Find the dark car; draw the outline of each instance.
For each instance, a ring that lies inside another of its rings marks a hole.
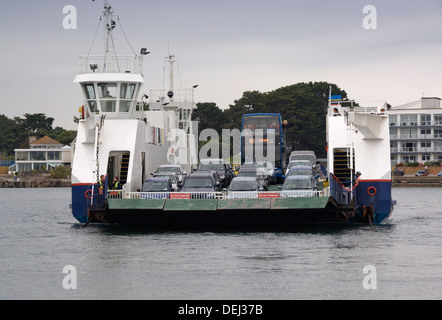
[[[229,187],[227,195],[227,199],[239,199],[258,198],[258,191],[262,190],[262,187],[260,187],[260,184],[256,177],[236,177],[232,179]]]
[[[261,170],[254,168],[246,167],[242,167],[239,172],[238,171],[237,177],[252,177],[256,178],[259,183],[260,190],[268,190],[269,180],[268,181],[268,176]]]
[[[175,173],[178,177],[178,182],[182,182],[185,177],[188,173],[178,164],[166,164],[164,165],[160,165],[154,173],[151,173],[152,176],[154,176],[162,174],[171,172]]]
[[[220,178],[221,187],[223,188],[227,188],[231,181],[233,177],[233,171],[229,164],[228,164],[222,159],[201,159],[198,165],[197,170],[198,171],[216,171],[218,174]]]
[[[403,176],[405,175],[405,171],[402,169],[395,168],[393,171],[393,175],[398,176]]]
[[[294,167],[290,168],[286,175],[285,174],[285,178],[292,176],[308,176],[313,178],[314,180],[315,186],[317,186],[318,182],[319,175],[316,175],[314,171],[311,167],[299,166],[301,167]]]
[[[317,188],[313,177],[309,176],[294,175],[292,176],[288,176],[285,180],[283,185],[279,187],[282,190],[279,196],[283,198],[292,197],[312,197],[316,196],[315,192]]]
[[[187,176],[182,186],[181,192],[196,193],[202,193],[200,194],[193,194],[191,198],[214,198],[214,194],[207,194],[219,191],[222,189],[220,182],[217,179],[217,174],[211,171],[199,172],[194,171]]]
[[[140,197],[146,199],[164,199],[169,198],[169,194],[172,190],[172,184],[170,179],[165,177],[152,177],[154,178],[149,178],[144,181]]]
[[[228,190],[231,191],[259,191],[260,189],[260,185],[258,181],[255,177],[236,177],[232,180]]]

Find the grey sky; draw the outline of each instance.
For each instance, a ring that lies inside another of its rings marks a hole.
[[[109,0],[113,7],[134,50],[138,53],[142,46],[153,52],[144,59],[145,84],[143,92],[148,93],[150,89],[162,89],[164,58],[170,52],[177,57],[179,71],[175,87],[199,85],[194,95],[197,102],[215,102],[221,108],[226,108],[248,90],[269,91],[299,82],[324,81],[335,83],[349,94],[350,98],[360,101],[386,101],[394,105],[407,103],[425,96],[442,96],[441,74],[442,40],[442,0],[403,1],[393,0],[374,1],[344,0],[340,1],[322,0],[305,1],[273,0],[173,0],[167,1]],[[37,1],[3,1],[0,16],[1,69],[0,88],[1,98],[0,113],[9,117],[41,112],[56,119],[54,124],[70,129],[76,129],[72,120],[82,102],[80,87],[72,82],[78,70],[78,56],[88,54],[103,6],[103,1],[71,0],[41,0]],[[365,16],[362,12],[365,5],[374,5],[377,10],[377,30],[365,30],[361,24]],[[64,30],[62,23],[65,16],[62,12],[65,5],[74,5],[77,9],[77,30]],[[116,42],[118,54],[131,54],[130,49],[120,32]],[[102,54],[103,33],[100,29],[92,54]]]

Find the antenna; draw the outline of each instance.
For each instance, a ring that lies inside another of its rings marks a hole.
[[[165,58],[169,65],[169,88],[168,95],[172,102],[174,86],[174,79],[173,64],[176,62],[174,58],[176,56],[169,54],[170,55]]]

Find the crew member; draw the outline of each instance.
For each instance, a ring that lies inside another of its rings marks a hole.
[[[121,189],[121,185],[118,179],[118,177],[114,177],[113,183],[111,189],[113,190],[117,190]]]

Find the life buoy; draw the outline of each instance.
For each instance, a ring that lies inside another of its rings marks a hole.
[[[371,187],[367,188],[367,194],[370,196],[374,196],[377,192],[376,188],[373,186],[369,186]]]
[[[85,191],[85,196],[87,199],[91,199],[92,197],[91,193],[92,193],[91,189],[89,189]]]

